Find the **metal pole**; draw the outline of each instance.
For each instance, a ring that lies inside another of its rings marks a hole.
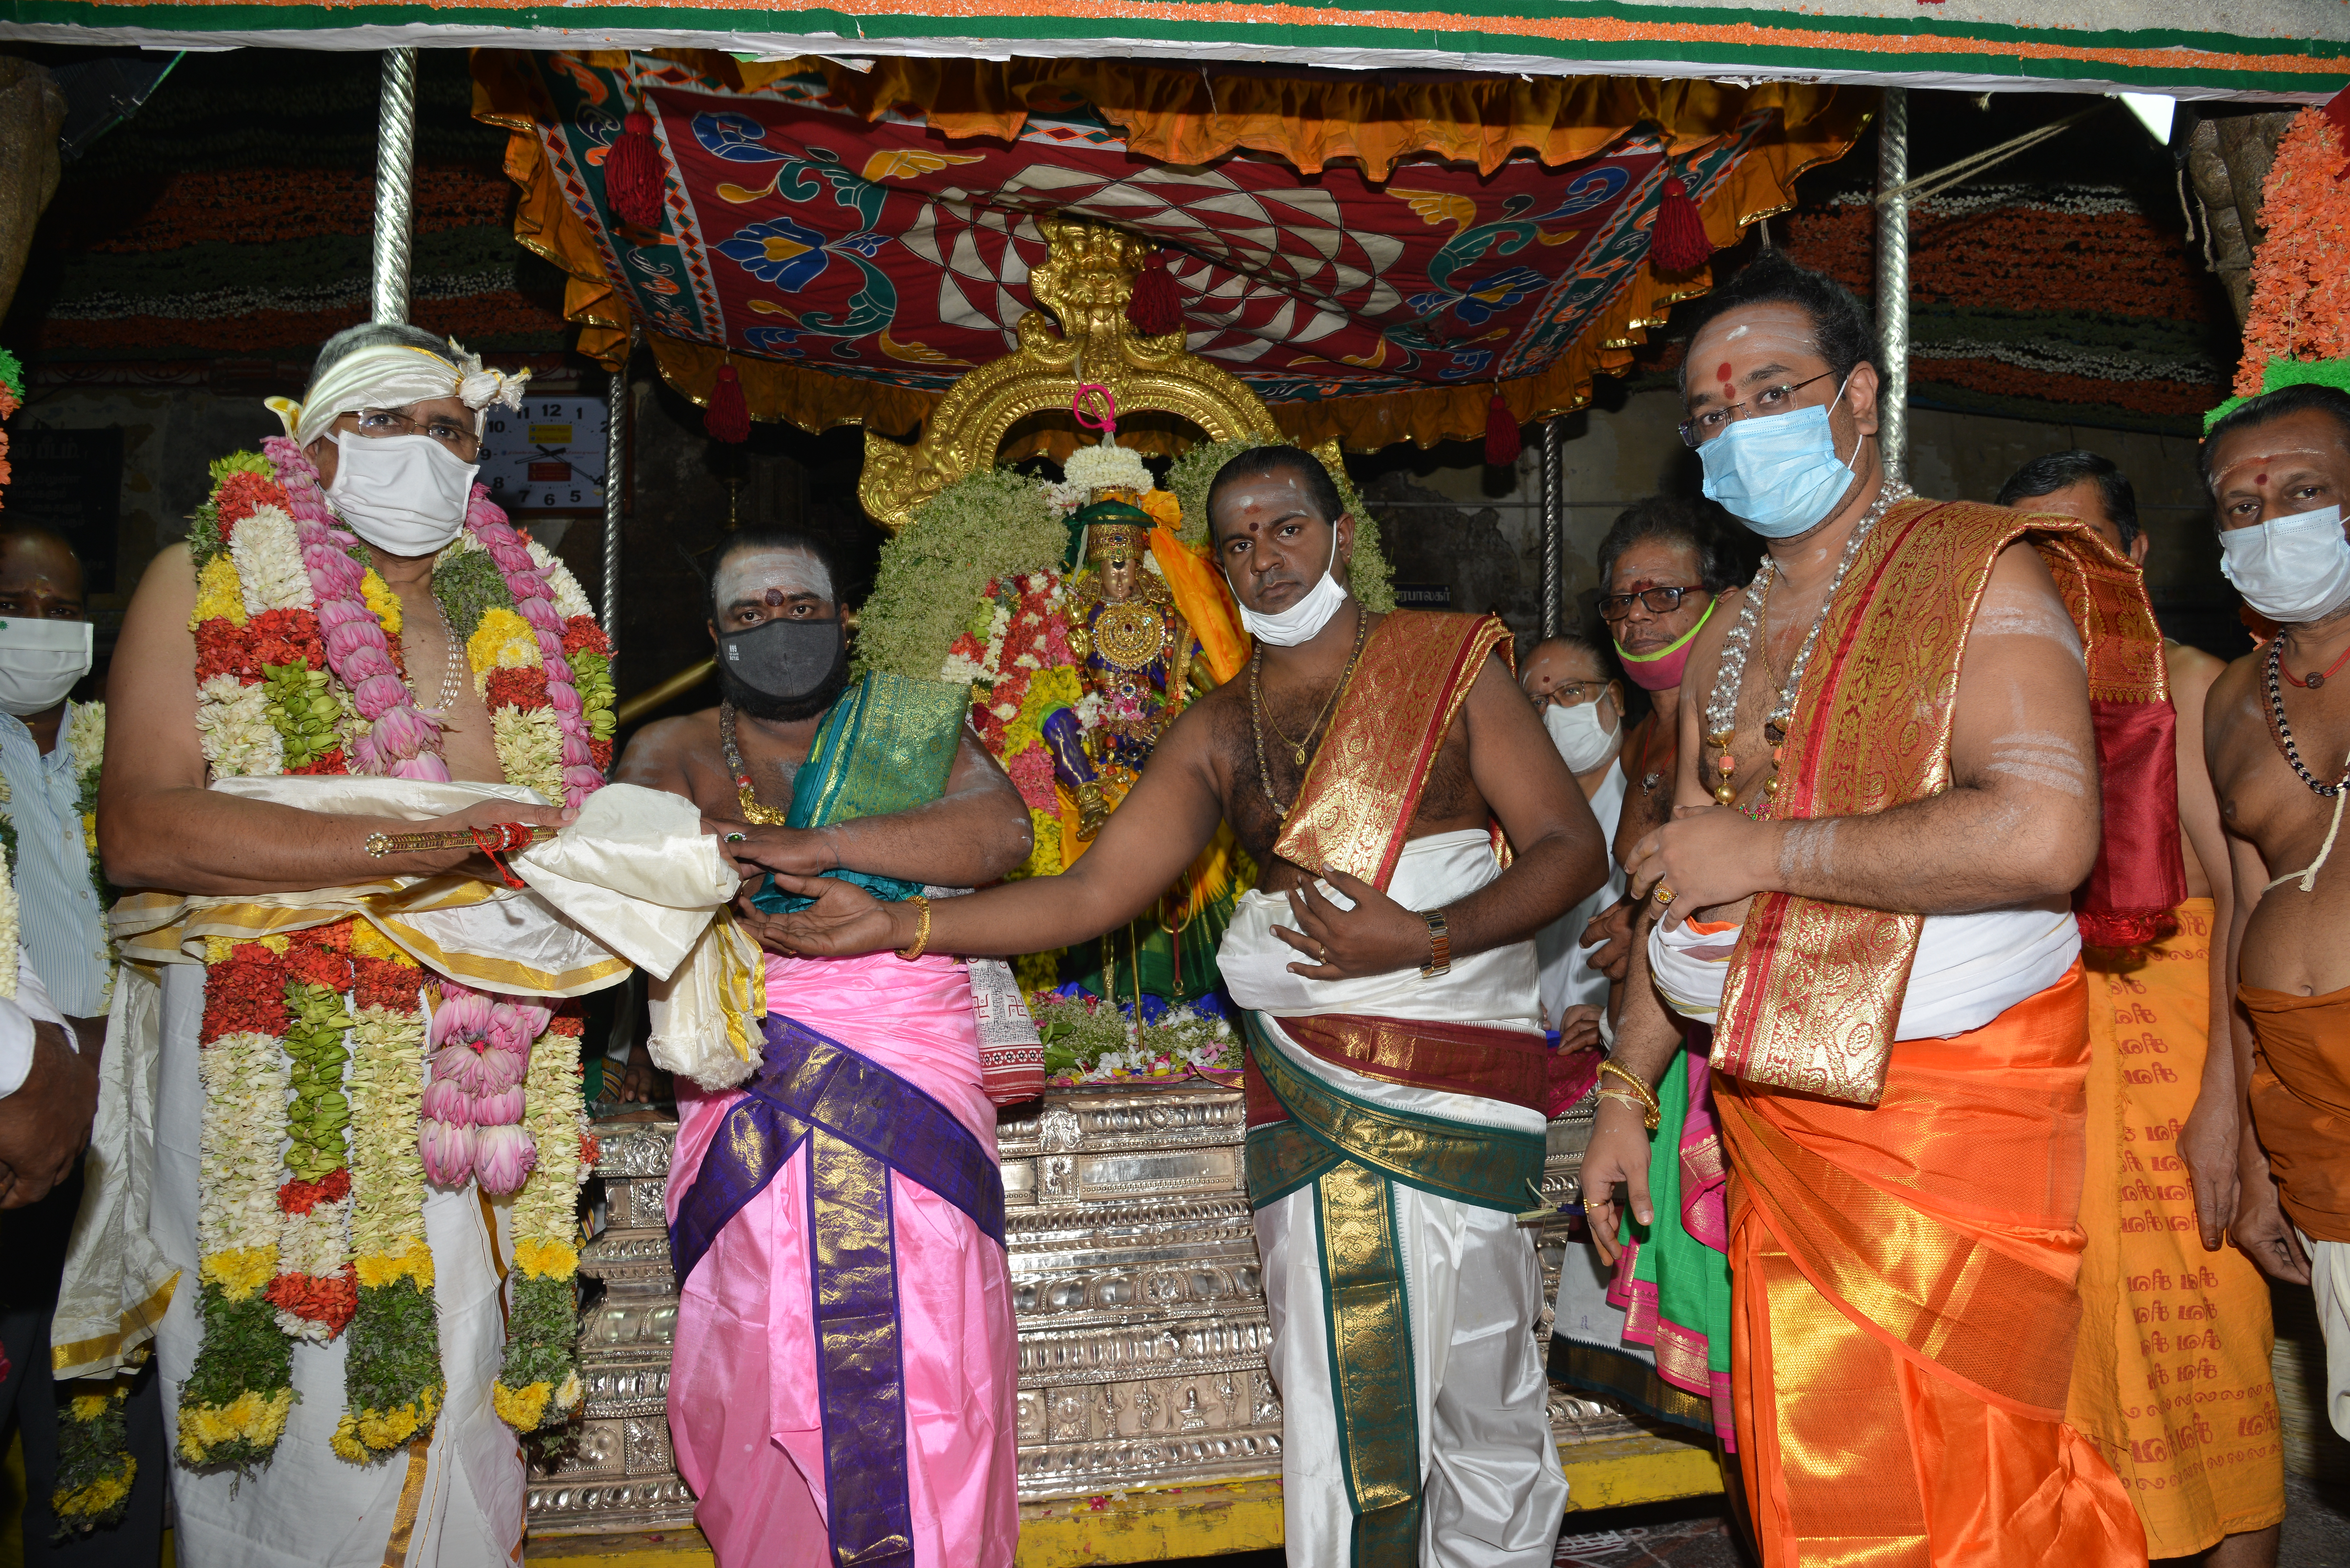
[[[1881,115],[1878,172],[1877,307],[1880,340],[1879,441],[1886,479],[1889,483],[1906,481],[1909,327],[1909,244],[1908,196],[1897,193],[1908,179],[1908,109],[1906,88],[1885,88]]]
[[[1563,436],[1557,416],[1544,422],[1541,434],[1541,490],[1544,565],[1544,597],[1542,631],[1545,639],[1561,634],[1565,622],[1563,570],[1564,528]]]
[[[416,49],[403,47],[384,52],[380,105],[376,211],[372,254],[372,319],[379,324],[400,325],[408,322],[413,230],[413,171],[415,128]]]
[[[608,422],[607,460],[604,491],[604,554],[602,592],[603,626],[617,659],[620,564],[622,553],[622,523],[627,477],[627,428],[629,370],[635,341],[634,328],[607,386]]]

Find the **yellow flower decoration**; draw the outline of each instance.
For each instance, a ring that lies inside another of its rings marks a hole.
[[[208,966],[219,964],[225,961],[232,956],[234,944],[234,939],[219,935],[208,935],[203,938],[205,948],[205,961]]]
[[[388,637],[396,639],[400,635],[403,620],[401,605],[397,596],[373,569],[369,568],[364,574],[361,586],[364,601],[370,611],[375,614]]]
[[[265,1449],[274,1445],[283,1431],[294,1396],[289,1386],[266,1398],[249,1389],[228,1406],[185,1406],[181,1410],[179,1448],[182,1454],[192,1466],[205,1463],[212,1449],[242,1439]]]
[[[378,1288],[397,1282],[402,1276],[413,1276],[421,1289],[430,1290],[435,1282],[431,1251],[421,1240],[412,1242],[408,1251],[402,1254],[380,1254],[361,1255],[355,1259],[355,1270],[358,1281],[364,1287]]]
[[[494,1384],[493,1397],[495,1413],[517,1432],[528,1432],[536,1429],[540,1423],[552,1391],[550,1383],[543,1379],[532,1383],[518,1390],[512,1390],[501,1383]]]
[[[91,1393],[74,1396],[70,1405],[70,1412],[75,1420],[84,1423],[94,1421],[103,1413],[112,1396],[105,1393]]]
[[[536,634],[517,612],[501,607],[486,610],[466,647],[469,665],[475,673],[477,691],[485,691],[489,671],[500,668],[539,668],[543,663]]]
[[[247,623],[240,580],[232,559],[225,552],[214,557],[199,574],[196,603],[191,618],[191,629],[208,619],[224,618],[240,628]]]
[[[377,928],[364,919],[354,922],[349,946],[354,955],[389,961],[411,968],[419,967],[416,961],[395,944]]]
[[[515,1251],[515,1264],[526,1275],[549,1278],[567,1278],[577,1269],[578,1259],[576,1250],[561,1241],[539,1241],[525,1239],[517,1241]]]
[[[243,1301],[266,1287],[276,1272],[276,1249],[274,1245],[232,1249],[212,1254],[202,1261],[203,1278],[219,1285],[229,1301]]]
[[[258,939],[259,944],[274,954],[282,956],[288,950],[290,944],[289,939],[283,935],[267,935]]]

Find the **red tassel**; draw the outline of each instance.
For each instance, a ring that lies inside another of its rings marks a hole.
[[[1520,425],[1497,390],[1489,400],[1484,440],[1484,457],[1486,464],[1493,466],[1508,466],[1517,460],[1523,446]]]
[[[1136,280],[1127,310],[1128,321],[1144,337],[1159,337],[1180,330],[1183,326],[1183,316],[1174,279],[1165,267],[1163,254],[1154,254]]]
[[[2168,938],[2178,929],[2175,912],[2167,910],[2135,910],[2076,911],[2076,919],[2084,944],[2093,948],[2125,949],[2151,944]]]
[[[712,439],[739,445],[749,438],[751,424],[746,400],[736,370],[729,362],[719,369],[705,412],[705,431]]]
[[[651,229],[660,223],[665,180],[659,148],[654,139],[651,116],[640,109],[627,114],[622,130],[607,151],[604,166],[605,192],[613,212],[629,226]]]
[[[1668,178],[1663,183],[1652,234],[1650,258],[1659,269],[1673,273],[1689,273],[1707,264],[1714,248],[1706,234],[1700,211],[1685,182],[1678,175]]]

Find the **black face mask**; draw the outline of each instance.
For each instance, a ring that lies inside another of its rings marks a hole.
[[[847,684],[847,659],[842,624],[837,618],[816,620],[777,618],[718,639],[718,669],[723,694],[739,710],[754,717],[776,722],[795,722],[822,712],[836,701]]]

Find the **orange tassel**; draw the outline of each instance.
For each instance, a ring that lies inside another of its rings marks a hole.
[[[627,114],[621,132],[607,151],[604,166],[605,190],[611,208],[625,224],[639,228],[655,228],[660,223],[665,181],[650,116],[641,109]]]
[[[1522,437],[1519,424],[1497,389],[1489,400],[1484,441],[1484,458],[1487,464],[1493,466],[1508,466],[1516,461],[1522,450]]]
[[[719,369],[705,412],[705,431],[712,439],[739,445],[748,439],[752,423],[737,371],[729,362]]]
[[[1652,234],[1650,259],[1659,270],[1674,273],[1690,273],[1709,262],[1713,248],[1703,226],[1700,213],[1685,182],[1676,174],[1663,182]]]
[[[1183,325],[1183,317],[1175,282],[1165,267],[1163,254],[1155,252],[1136,280],[1126,314],[1129,323],[1144,337],[1159,337],[1180,330]]]

